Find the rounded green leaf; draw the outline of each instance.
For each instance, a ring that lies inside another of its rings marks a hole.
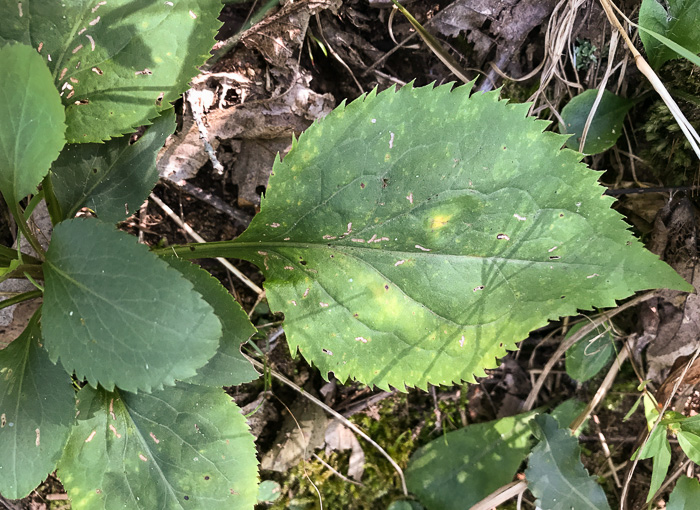
[[[474,505],[499,487],[511,482],[519,467],[530,451],[531,430],[528,424],[535,413],[530,412],[485,423],[475,424],[445,434],[422,447],[412,456],[405,474],[408,489],[419,498],[428,510],[460,510]]]
[[[605,493],[594,477],[590,476],[580,460],[580,448],[577,440],[567,428],[560,428],[556,420],[548,415],[538,415],[531,423],[535,434],[541,442],[533,449],[529,458],[528,467],[525,473],[530,491],[537,497],[536,505],[540,508],[551,510],[601,510],[610,509]]]
[[[566,372],[571,378],[580,382],[584,382],[592,378],[607,365],[614,352],[613,338],[609,330],[603,326],[600,327],[586,335],[567,350],[565,360]],[[582,327],[585,323],[579,323],[570,329],[567,339]]]
[[[677,432],[677,438],[680,445],[685,454],[694,462],[697,464],[700,462],[700,437],[690,432],[681,430]]]
[[[667,510],[694,510],[697,506],[700,499],[700,482],[696,479],[683,476],[678,481],[670,496],[670,498],[667,506]]]
[[[43,311],[43,331],[46,347],[54,363],[59,357],[65,369],[94,386],[99,384],[110,391],[116,386],[129,391],[146,390],[174,384],[175,380],[190,377],[214,355],[221,335],[221,326],[212,309],[182,276],[130,236],[94,219],[73,219],[61,223],[55,228],[44,266],[45,288]]]
[[[282,489],[279,483],[275,481],[271,480],[265,480],[260,483],[258,489],[258,493],[257,498],[258,502],[272,502],[276,500],[280,497]]]
[[[61,454],[74,420],[74,409],[75,399],[70,378],[62,368],[51,363],[47,353],[42,347],[37,313],[31,320],[23,333],[6,348],[0,351],[0,493],[8,498],[15,499],[24,497],[37,487],[54,469]]]
[[[50,73],[43,60],[32,47],[19,44],[5,44],[0,50],[0,188],[7,201],[18,201],[29,194],[36,193],[36,188],[65,143],[65,113]]]
[[[220,25],[217,17],[221,9],[220,0],[181,0],[150,2],[134,2],[130,0],[89,1],[65,0],[61,2],[17,2],[3,12],[4,18],[0,28],[0,40],[18,40],[35,46],[51,70],[55,86],[59,91],[66,109],[68,129],[66,136],[71,143],[96,142],[133,131],[135,127],[145,125],[187,89],[189,80],[197,73],[196,67],[205,62],[214,43],[214,36]]]
[[[245,233],[232,243],[194,249],[200,257],[209,251],[253,260],[266,276],[265,286],[271,309],[285,313],[285,330],[292,351],[298,350],[324,373],[332,372],[342,381],[349,377],[384,388],[450,383],[481,375],[530,331],[553,319],[595,307],[609,307],[638,290],[660,286],[687,289],[692,287],[635,239],[597,182],[598,174],[579,163],[580,154],[560,149],[565,137],[542,131],[548,124],[525,117],[528,105],[508,105],[494,93],[469,95],[470,87],[407,88],[389,90],[343,105],[303,134],[283,161],[276,161],[262,208]]]
[[[121,221],[138,209],[148,196],[158,180],[158,172],[156,166],[156,156],[168,136],[174,132],[176,126],[174,109],[159,116],[138,140],[133,145],[128,137],[116,138],[105,143],[77,144],[67,145],[51,167],[51,178],[56,198],[61,211],[61,219],[72,218],[83,207],[87,207],[94,211],[101,220],[110,223]]]
[[[620,97],[606,90],[604,92],[588,131],[582,153],[589,154],[596,154],[604,151],[615,145],[622,132],[624,117],[635,102]],[[598,91],[592,88],[576,96],[564,107],[561,113],[565,125],[560,125],[560,131],[564,134],[574,135],[566,142],[567,147],[575,150],[579,149],[581,138],[585,124],[595,101]]]
[[[179,383],[175,386],[148,394],[112,393],[85,387],[79,392],[77,421],[58,466],[58,474],[71,499],[71,505],[74,510],[113,509],[133,509],[138,510],[169,509],[211,510],[215,509],[248,510],[253,508],[257,494],[257,462],[253,437],[240,410],[221,389]]]
[[[192,283],[196,292],[200,293],[205,301],[211,305],[222,326],[222,333],[216,354],[209,360],[207,364],[198,370],[196,375],[186,380],[191,383],[218,387],[240,385],[257,379],[259,375],[250,362],[241,354],[241,344],[247,341],[256,331],[242,307],[224,287],[209,272],[190,262],[173,257],[165,257],[164,260]]]

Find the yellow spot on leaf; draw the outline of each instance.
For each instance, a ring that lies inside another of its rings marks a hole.
[[[430,229],[439,229],[443,227],[448,224],[452,216],[450,215],[435,215],[431,220]]]

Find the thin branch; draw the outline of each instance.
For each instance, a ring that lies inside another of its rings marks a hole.
[[[161,200],[155,194],[151,193],[149,197],[152,200],[179,226],[183,229],[193,238],[200,243],[207,242],[197,233],[186,223],[179,218],[170,207]],[[253,282],[227,260],[222,257],[217,257],[216,260],[232,273],[243,283],[260,296],[265,292]]]
[[[383,456],[391,463],[399,477],[404,495],[408,495],[408,491],[406,485],[403,471],[393,458],[376,442],[354,424],[342,415],[315,397],[293,382],[274,370],[270,370],[271,375],[317,405],[340,421],[345,426],[353,431],[364,439],[369,443]],[[264,370],[264,365],[258,361],[246,356],[249,361],[260,370]]]

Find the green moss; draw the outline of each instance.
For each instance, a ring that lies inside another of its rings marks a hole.
[[[290,509],[309,510],[320,508],[319,496],[311,482],[317,486],[323,500],[323,508],[341,508],[345,510],[374,510],[386,508],[395,500],[403,497],[399,476],[386,458],[360,438],[359,440],[365,455],[365,469],[360,486],[348,482],[336,475],[319,461],[314,459],[301,463],[278,479],[282,486],[282,497],[269,508],[276,510]],[[388,452],[402,469],[406,468],[411,455],[417,448],[435,438],[436,418],[431,397],[425,393],[416,391],[410,395],[400,394],[383,401],[378,405],[379,419],[365,414],[354,415],[351,419]],[[458,402],[452,399],[439,401],[438,406],[442,415],[443,429],[447,431],[461,427],[459,407],[466,404],[466,398]],[[318,452],[318,456],[337,471],[345,475],[348,469],[350,451],[326,453]],[[416,412],[415,408],[424,409],[424,413]]]
[[[685,136],[663,101],[657,100],[648,109],[647,119],[641,128],[646,140],[641,156],[649,162],[652,174],[665,185],[674,186],[688,183],[694,179],[699,169],[698,160]],[[659,73],[663,82],[677,101],[679,106],[690,122],[696,129],[700,128],[700,68],[685,60],[673,60],[664,65]]]

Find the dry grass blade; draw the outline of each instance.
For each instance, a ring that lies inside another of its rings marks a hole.
[[[667,106],[698,157],[700,160],[700,136],[684,115],[664,85],[656,74],[634,45],[615,14],[614,10],[620,11],[608,0],[599,0],[609,20],[622,36],[630,51],[634,57],[635,63],[640,72],[646,77]],[[625,20],[629,23],[632,24],[630,20]]]
[[[396,0],[392,0],[398,10],[406,17],[409,22],[424,41],[437,57],[461,80],[466,84],[471,81],[457,61],[453,58],[431,34],[402,6]]]
[[[583,152],[587,136],[591,125],[606,88],[607,81],[612,73],[613,60],[616,51],[619,38],[619,32],[613,32],[609,46],[608,62],[605,74],[598,88],[598,92],[593,105],[585,123],[579,147],[579,152]]]
[[[561,0],[556,6],[550,18],[545,36],[545,63],[540,80],[540,85],[535,92],[527,101],[533,102],[530,111],[532,115],[539,97],[544,97],[545,102],[549,104],[544,93],[551,81],[555,77],[566,86],[582,89],[581,85],[570,82],[564,78],[565,74],[563,68],[562,56],[566,54],[566,50],[570,45],[571,37],[574,29],[576,16],[579,9],[585,2],[585,0]]]
[[[548,361],[539,377],[535,383],[523,407],[524,412],[532,409],[536,400],[538,394],[544,383],[546,378],[556,364],[566,351],[571,346],[586,335],[597,328],[612,317],[617,314],[644,301],[648,300],[656,296],[656,291],[652,291],[637,297],[631,300],[615,309],[606,311],[600,316],[581,328],[569,338],[563,341]]]
[[[181,220],[167,204],[166,204],[155,195],[152,192],[149,198],[155,202],[169,217],[189,234],[193,238],[198,242],[202,243],[207,242],[186,223]],[[217,257],[216,260],[232,273],[243,283],[260,296],[264,295],[264,290],[259,287],[240,271],[225,259],[221,257]]]
[[[275,371],[265,367],[265,365],[258,361],[246,356],[249,361],[256,367],[261,370],[269,370],[270,374],[281,382],[298,392],[299,394],[308,399],[338,420],[345,426],[360,436],[368,442],[382,455],[389,461],[396,471],[400,479],[403,494],[408,496],[408,492],[403,471],[393,458],[376,442],[354,424],[342,415],[300,387],[290,380]]]

